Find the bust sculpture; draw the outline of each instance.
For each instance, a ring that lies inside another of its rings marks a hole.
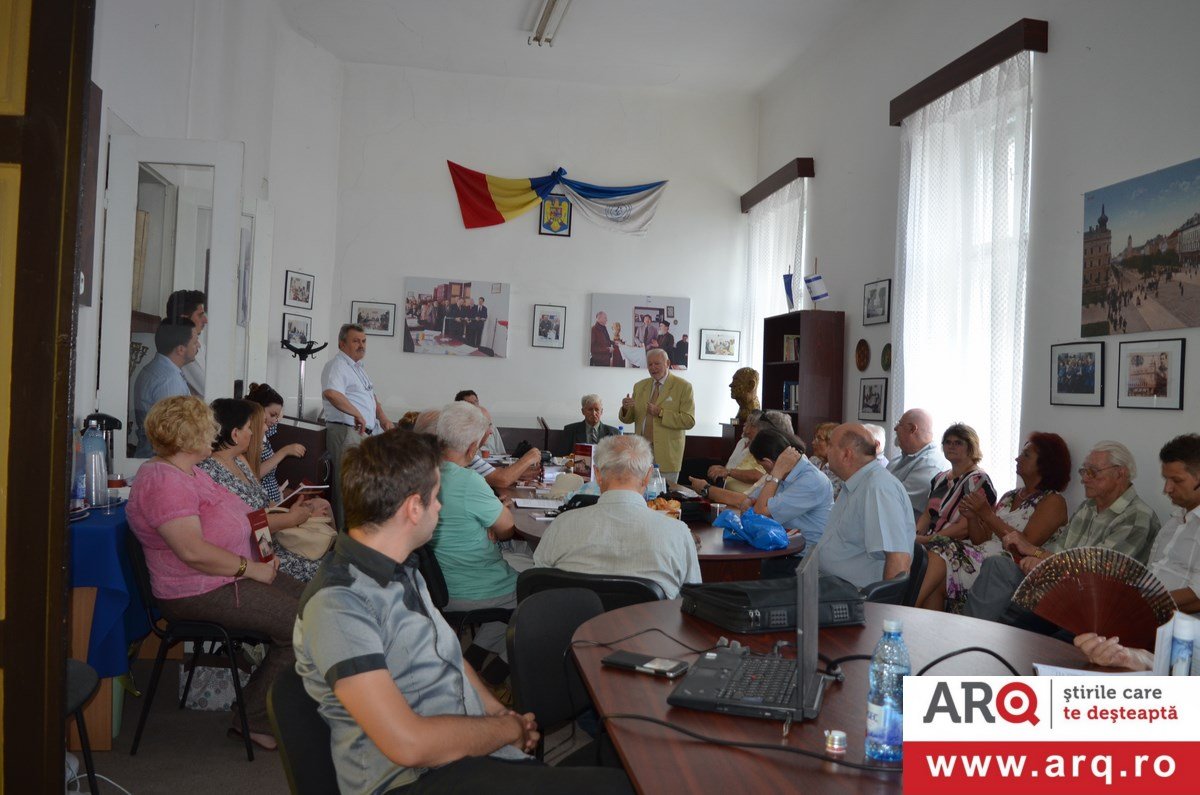
[[[729,386],[731,397],[739,404],[739,410],[734,422],[739,425],[745,422],[747,416],[751,411],[760,409],[760,402],[758,397],[759,373],[753,367],[744,367],[736,370]]]

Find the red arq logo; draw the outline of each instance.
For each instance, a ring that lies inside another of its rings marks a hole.
[[[992,711],[992,706],[1004,721],[1015,724],[1026,722],[1036,726],[1040,721],[1037,715],[1037,699],[1035,691],[1028,685],[1021,682],[1012,682],[999,689],[994,698],[992,689],[986,682],[964,681],[959,683],[962,691],[962,708],[961,712],[948,683],[938,683],[922,723],[931,723],[937,714],[947,714],[951,723],[974,723],[977,712],[986,723],[995,723],[996,718]]]

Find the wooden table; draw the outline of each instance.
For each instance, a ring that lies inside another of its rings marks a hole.
[[[830,762],[788,753],[737,749],[700,742],[661,726],[628,719],[613,719],[607,726],[623,763],[639,792],[740,793],[901,793],[901,773],[862,772]],[[815,721],[793,725],[789,737],[783,741],[780,722],[736,717],[669,707],[665,700],[676,684],[665,679],[600,667],[600,660],[613,649],[578,645],[573,651],[597,711],[603,716],[626,713],[655,717],[715,738],[798,747],[823,753],[824,730],[841,729],[848,735],[847,761],[863,763],[868,662],[845,662],[846,682],[829,684],[820,716]],[[1033,661],[1082,668],[1087,661],[1071,644],[996,623],[954,615],[898,606],[866,604],[866,626],[820,630],[820,652],[832,658],[853,654],[870,654],[881,635],[883,618],[901,618],[914,672],[940,655],[967,646],[983,646],[1003,655],[1024,675],[1031,675]],[[654,626],[696,648],[711,647],[724,631],[679,611],[679,600],[641,604],[606,613],[581,625],[573,639],[608,641]],[[930,673],[946,675],[1009,675],[996,659],[980,653],[968,653],[942,663]],[[621,641],[619,649],[689,660],[696,656],[656,632]],[[795,640],[794,632],[733,636],[756,651],[766,652],[777,639]]]
[[[804,542],[803,537],[797,534],[789,538],[789,545],[786,549],[770,551],[760,550],[741,542],[727,542],[722,538],[723,530],[706,522],[689,524],[690,529],[700,542],[698,554],[703,582],[720,582],[759,579],[762,560],[795,554],[803,548]],[[517,534],[535,548],[551,522],[540,521],[536,518],[544,515],[544,510],[522,509],[513,507]],[[513,496],[526,496],[530,493],[526,490],[518,492]]]

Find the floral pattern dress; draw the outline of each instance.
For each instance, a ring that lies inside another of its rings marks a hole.
[[[272,470],[261,478],[261,484],[271,505],[278,504],[283,498],[276,477],[276,471]],[[275,450],[267,438],[275,434],[278,426],[272,426],[266,430],[262,443],[262,449],[260,455],[260,462],[264,462],[274,456]]]
[[[272,503],[267,497],[265,490],[244,461],[239,457],[236,462],[246,480],[237,477],[230,472],[214,457],[202,461],[199,465],[217,484],[228,490],[244,502],[252,511],[270,507]],[[272,546],[279,563],[279,570],[302,582],[308,582],[313,578],[322,561],[314,561],[284,548],[273,539]]]
[[[959,574],[972,582],[978,574],[984,555],[976,546],[965,540],[953,539],[939,534],[940,530],[958,521],[961,517],[960,508],[962,500],[969,494],[980,490],[991,505],[995,503],[996,493],[989,476],[980,469],[972,469],[955,479],[950,470],[936,475],[931,481],[930,497],[927,507],[931,520],[929,532],[933,537],[926,546],[928,552],[937,554],[945,560],[947,565],[947,589],[946,598],[948,611],[959,613],[966,600],[966,588],[952,590],[952,584]]]

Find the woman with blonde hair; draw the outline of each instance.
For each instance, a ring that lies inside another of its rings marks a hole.
[[[303,584],[278,570],[278,559],[262,563],[253,544],[245,503],[218,485],[197,465],[210,456],[218,428],[211,410],[200,398],[175,396],[158,401],[148,412],[144,428],[156,455],[141,466],[132,489],[127,510],[128,523],[144,549],[153,592],[164,616],[173,621],[194,620],[214,622],[267,634],[273,641],[264,660],[252,674],[243,692],[252,741],[266,750],[277,747],[267,719],[266,694],[275,677],[294,663],[292,632]],[[241,731],[237,724],[230,732]]]

